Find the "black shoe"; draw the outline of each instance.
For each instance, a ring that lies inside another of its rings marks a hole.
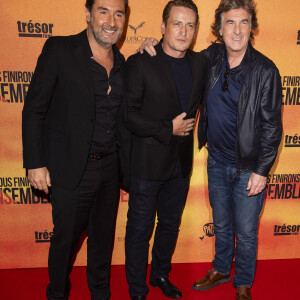
[[[154,278],[156,279],[150,278],[149,282],[151,286],[160,288],[165,296],[169,298],[171,298],[178,299],[182,297],[182,294],[180,290],[174,285],[170,282],[168,278]]]
[[[133,300],[146,300],[146,296],[134,296],[130,298]]]

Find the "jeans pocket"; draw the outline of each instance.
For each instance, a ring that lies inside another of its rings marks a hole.
[[[216,161],[209,155],[208,154],[207,163],[207,167],[209,168],[213,167],[216,163]]]

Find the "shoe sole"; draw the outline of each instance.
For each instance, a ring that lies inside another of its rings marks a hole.
[[[153,283],[155,282],[149,281],[149,284],[154,287],[156,287],[154,288],[158,287],[157,284]]]
[[[198,287],[194,285],[191,287],[195,290],[199,291],[203,291],[211,289],[216,286],[220,284],[222,284],[227,283],[231,281],[231,277],[226,278],[222,279],[221,279],[212,284],[212,285],[204,287]]]
[[[168,296],[163,293],[163,292],[161,288],[162,293],[167,297],[173,299],[178,299],[182,298],[182,295],[178,297],[172,297]],[[159,288],[158,285],[150,281],[149,282],[149,283],[152,287],[157,288]]]

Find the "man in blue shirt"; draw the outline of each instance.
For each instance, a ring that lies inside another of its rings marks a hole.
[[[213,269],[205,276],[194,283],[193,288],[197,290],[207,290],[219,284],[230,281],[230,271],[235,247],[235,274],[233,283],[237,290],[237,300],[252,299],[250,291],[254,277],[256,262],[258,220],[263,205],[267,176],[275,160],[282,135],[281,112],[281,103],[282,99],[280,75],[274,63],[253,48],[250,41],[253,37],[253,31],[258,27],[255,9],[255,3],[251,0],[222,0],[215,12],[215,22],[212,27],[215,35],[221,43],[215,43],[203,51],[210,60],[210,72],[207,80],[205,97],[202,104],[198,130],[199,149],[207,142],[209,154],[207,164],[209,197],[213,212],[215,236],[215,258],[213,262]]]

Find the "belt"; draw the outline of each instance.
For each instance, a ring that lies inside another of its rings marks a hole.
[[[103,153],[92,153],[88,154],[88,158],[92,158],[94,160],[100,160],[109,156],[115,153],[116,152],[107,152]]]

